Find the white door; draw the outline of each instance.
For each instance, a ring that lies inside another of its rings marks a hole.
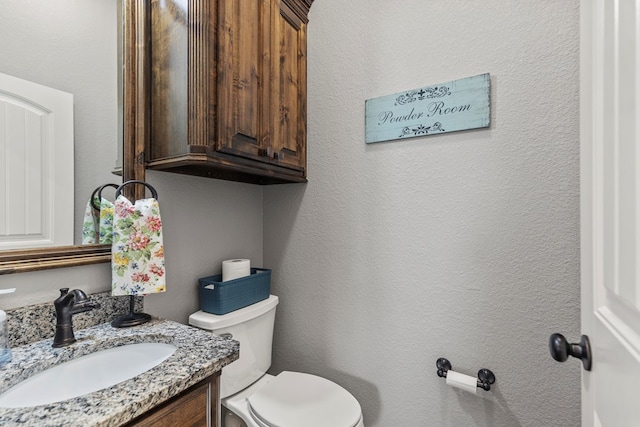
[[[9,249],[32,248],[73,245],[74,239],[73,221],[74,213],[74,166],[73,95],[59,90],[0,73],[0,250]]]
[[[640,384],[640,0],[581,0],[581,218],[582,330],[590,339],[593,358],[592,371],[582,370],[582,426],[640,426],[640,399],[638,391]]]

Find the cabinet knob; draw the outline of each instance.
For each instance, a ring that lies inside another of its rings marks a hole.
[[[276,160],[280,160],[284,159],[284,153],[281,151],[273,151],[273,147],[267,147],[264,151],[264,153],[265,157],[269,157],[271,159]]]
[[[268,157],[274,160],[283,160],[284,158],[284,153],[281,151],[274,151],[272,147],[268,147],[263,152],[265,157]]]

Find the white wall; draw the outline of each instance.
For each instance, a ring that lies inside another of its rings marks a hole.
[[[410,426],[580,426],[580,364],[574,360],[561,365],[550,358],[547,345],[549,334],[558,331],[579,338],[578,2],[547,0],[531,2],[488,0],[483,2],[406,0],[316,0],[311,8],[308,41],[308,101],[309,184],[267,187],[264,198],[264,264],[274,269],[273,292],[282,298],[277,317],[273,371],[300,370],[327,376],[348,388],[361,401],[367,427]],[[491,73],[491,128],[370,145],[364,144],[364,103],[366,99],[483,73]],[[492,391],[475,396],[455,391],[436,376],[435,360],[444,355],[458,371],[473,375],[482,366],[493,370],[498,379]]]
[[[260,186],[159,172],[147,171],[147,180],[158,190],[162,215],[167,277],[167,293],[150,295],[145,298],[145,311],[186,324],[190,314],[200,309],[197,288],[198,278],[221,273],[222,260],[234,258],[249,258],[253,266],[261,267],[263,263],[262,255],[263,239],[263,190]]]

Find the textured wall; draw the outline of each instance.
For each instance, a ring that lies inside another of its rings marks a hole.
[[[560,331],[571,337],[579,337],[578,2],[550,0],[531,2],[493,0],[480,2],[448,1],[316,0],[310,14],[308,63],[309,184],[265,188],[264,264],[274,269],[273,292],[282,298],[277,317],[273,371],[300,370],[330,377],[352,391],[362,404],[367,427],[412,426],[580,426],[580,363],[557,364],[549,357],[547,343],[550,332]],[[371,145],[364,144],[364,101],[370,98],[483,73],[491,73],[491,128]],[[442,355],[450,359],[455,369],[471,375],[482,367],[493,369],[498,379],[493,391],[474,396],[449,388],[435,374],[435,360]]]
[[[189,314],[200,309],[197,288],[198,278],[221,273],[222,260],[233,258],[249,258],[253,266],[262,267],[263,211],[263,190],[260,186],[159,172],[147,171],[147,180],[158,189],[163,222],[167,276],[167,294],[148,295],[145,299],[145,308],[148,312],[187,324]]]

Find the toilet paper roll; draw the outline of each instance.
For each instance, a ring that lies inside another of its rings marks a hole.
[[[475,394],[477,391],[477,378],[450,370],[448,370],[446,377],[446,384],[469,392]]]
[[[248,276],[250,275],[250,260],[246,259],[232,259],[223,261],[222,266],[222,282]]]

